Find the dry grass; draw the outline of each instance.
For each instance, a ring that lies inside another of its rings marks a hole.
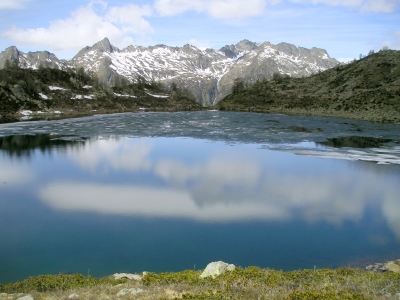
[[[0,285],[0,292],[7,293],[1,295],[0,299],[17,299],[23,295],[29,294],[38,300],[79,299],[87,300],[96,299],[141,299],[145,300],[160,299],[293,299],[400,299],[400,274],[390,273],[376,273],[360,270],[343,268],[335,269],[307,270],[287,272],[250,267],[245,269],[239,268],[215,278],[199,279],[201,271],[185,271],[173,273],[149,274],[145,275],[141,281],[129,280],[122,280],[116,281],[110,278],[97,279],[80,275],[50,275],[29,278],[21,282],[10,284]]]

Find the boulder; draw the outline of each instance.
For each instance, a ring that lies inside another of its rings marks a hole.
[[[114,278],[116,280],[124,278],[126,278],[130,280],[135,280],[140,281],[142,278],[143,277],[137,274],[121,273],[117,273],[112,275]]]
[[[400,259],[396,259],[398,260],[388,262],[384,265],[384,269],[387,269],[385,270],[390,271],[396,273],[400,273]]]
[[[143,291],[145,290],[138,288],[125,289],[127,288],[121,290],[117,293],[117,297],[122,297],[128,295],[135,295],[141,293],[145,292]]]
[[[203,272],[200,276],[201,278],[205,278],[211,276],[214,278],[226,272],[227,271],[233,271],[235,268],[236,267],[232,264],[228,264],[224,262],[220,261],[216,262],[209,263]]]
[[[16,299],[19,300],[34,300],[33,296],[29,295],[24,296]]]

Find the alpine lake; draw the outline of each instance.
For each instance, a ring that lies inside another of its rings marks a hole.
[[[381,262],[400,258],[400,124],[377,123],[339,119],[236,112],[202,111],[198,112],[150,112],[103,115],[45,121],[30,121],[0,124],[0,284],[42,274],[77,273],[99,277],[119,272],[164,272],[188,269],[202,269],[210,262],[220,260],[244,267],[255,265],[260,267],[287,270],[360,266],[369,262]]]

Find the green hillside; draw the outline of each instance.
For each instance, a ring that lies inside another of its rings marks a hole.
[[[259,81],[248,87],[244,87],[244,83],[237,79],[230,94],[218,103],[217,108],[224,110],[250,111],[304,115],[312,115],[358,119],[383,122],[400,122],[400,51],[386,50],[368,56],[360,60],[333,68],[310,77],[300,78],[289,78],[276,73],[272,81]]]

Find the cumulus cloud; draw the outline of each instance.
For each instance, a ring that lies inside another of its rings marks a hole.
[[[0,10],[3,9],[20,9],[24,7],[25,7],[26,4],[32,0],[0,0]]]
[[[392,12],[399,6],[400,2],[397,0],[250,0],[246,1],[238,0],[194,0],[190,1],[180,0],[156,0],[154,6],[157,12],[162,16],[171,16],[183,13],[189,11],[204,12],[216,18],[226,19],[233,18],[246,18],[261,15],[265,13],[267,5],[271,5],[288,2],[306,4],[322,4],[332,6],[341,6],[354,8],[364,12]]]
[[[122,46],[126,46],[134,42],[133,36],[140,37],[153,32],[151,25],[144,19],[152,14],[152,8],[146,5],[142,6],[132,5],[108,7],[106,2],[90,2],[87,6],[81,7],[74,11],[69,18],[54,21],[46,28],[32,28],[24,29],[15,27],[3,32],[3,35],[20,45],[35,46],[45,46],[49,49],[54,50],[78,50],[85,46],[93,44],[106,37],[107,37],[115,43]]]
[[[399,6],[399,0],[289,0],[294,3],[313,4],[323,4],[331,6],[341,6],[355,8],[360,10],[364,12],[383,12],[387,13],[392,12]]]
[[[261,15],[265,12],[267,1],[265,0],[250,0],[246,1],[238,0],[194,0],[190,1],[180,0],[156,0],[154,7],[161,16],[171,16],[190,11],[205,12],[212,16],[212,17],[225,19],[232,18],[243,18]]]

